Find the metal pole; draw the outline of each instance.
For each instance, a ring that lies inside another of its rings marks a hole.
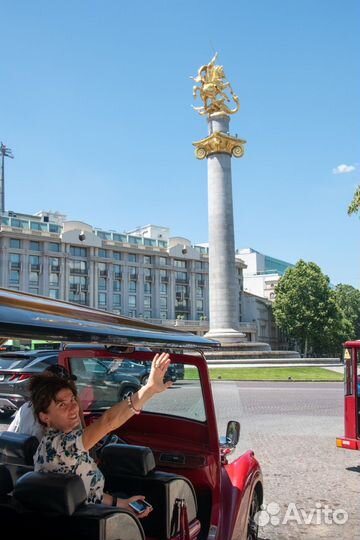
[[[1,213],[5,212],[5,180],[4,165],[5,157],[13,158],[12,152],[10,148],[7,148],[1,141],[0,146],[0,151],[2,160],[1,165],[1,169],[0,192],[0,205],[1,203],[0,211]]]

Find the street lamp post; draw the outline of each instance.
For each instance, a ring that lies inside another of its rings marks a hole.
[[[5,211],[5,180],[4,165],[5,157],[7,157],[13,159],[14,157],[10,148],[6,147],[1,141],[0,145],[1,163],[1,168],[0,191],[0,211],[1,213]]]

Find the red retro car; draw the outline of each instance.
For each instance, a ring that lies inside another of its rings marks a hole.
[[[99,464],[105,475],[107,487],[111,492],[142,493],[153,507],[153,512],[140,522],[134,515],[117,508],[85,504],[82,482],[79,477],[36,473],[32,471],[32,456],[37,443],[29,436],[5,432],[0,434],[0,516],[2,524],[11,519],[13,535],[35,534],[37,538],[64,538],[112,540],[249,540],[258,538],[256,515],[263,500],[263,485],[261,468],[251,449],[232,461],[232,453],[239,439],[240,426],[237,420],[228,421],[226,436],[219,438],[211,385],[206,361],[202,351],[219,344],[205,338],[66,303],[0,289],[0,336],[26,337],[88,343],[88,348],[65,348],[59,355],[59,362],[75,375],[87,422],[91,422],[119,399],[115,385],[104,378],[104,385],[99,384],[99,371],[124,359],[143,363],[152,359],[155,351],[169,350],[172,363],[183,366],[183,376],[167,392],[155,396],[145,407],[142,413],[133,417],[117,431],[104,439]],[[109,349],[91,348],[91,343],[108,343]],[[135,350],[136,345],[144,345],[152,350]],[[97,383],[91,388],[89,373]]]

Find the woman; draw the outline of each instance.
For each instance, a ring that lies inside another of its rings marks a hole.
[[[104,477],[89,453],[91,448],[106,435],[119,427],[135,414],[140,414],[144,404],[156,394],[162,392],[171,386],[171,382],[164,383],[164,377],[170,363],[169,355],[165,352],[154,356],[147,384],[123,401],[114,405],[109,409],[97,420],[83,429],[80,425],[79,408],[76,389],[73,381],[43,374],[33,377],[30,387],[31,397],[35,413],[40,423],[46,427],[45,433],[35,454],[34,459],[35,471],[45,472],[72,473],[79,475],[83,480],[87,494],[87,503],[103,503],[124,508],[132,511],[128,504],[139,499],[144,500],[144,496],[134,496],[127,499],[121,499],[104,492]],[[136,516],[141,517],[147,516],[151,508]]]

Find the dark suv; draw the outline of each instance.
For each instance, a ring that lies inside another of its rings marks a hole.
[[[29,393],[28,386],[30,377],[44,371],[50,366],[58,364],[59,351],[49,350],[26,351],[0,353],[0,417],[4,418],[9,417],[25,402],[29,399]],[[131,392],[135,392],[141,387],[140,374],[144,376],[146,369],[140,365],[138,370],[133,369],[131,375],[128,369],[114,369],[112,359],[108,358],[104,361],[88,358],[83,364],[82,370],[78,361],[79,372],[74,372],[80,398],[90,381],[101,395],[104,385],[113,387],[118,399],[122,399]],[[118,363],[119,368],[122,363]]]

